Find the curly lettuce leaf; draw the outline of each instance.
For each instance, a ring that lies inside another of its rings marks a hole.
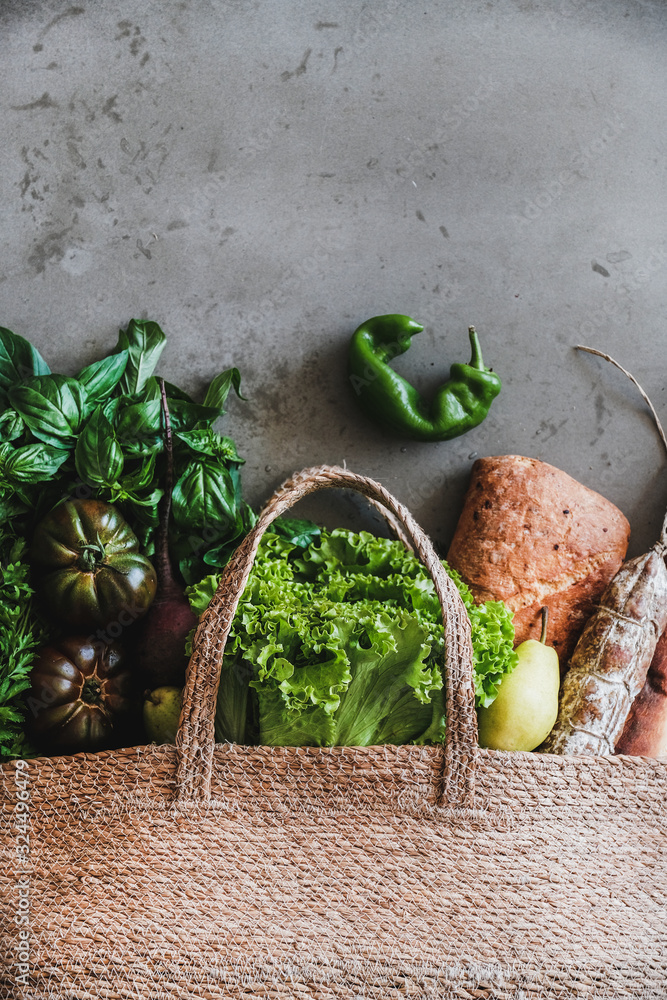
[[[221,741],[275,745],[364,745],[442,742],[446,731],[443,682],[444,636],[440,606],[431,580],[420,561],[399,542],[339,529],[316,536],[304,548],[303,539],[268,533],[262,541],[253,569],[236,613],[223,662],[215,735]],[[500,681],[516,664],[511,613],[500,601],[475,606],[470,591],[447,565],[471,619],[477,704],[491,704]],[[212,574],[187,590],[193,608],[199,616],[213,597],[219,578]]]

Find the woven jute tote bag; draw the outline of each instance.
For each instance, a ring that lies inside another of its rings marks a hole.
[[[462,604],[430,543],[406,509],[380,485],[343,469],[322,467],[297,474],[275,494],[228,566],[216,596],[200,623],[188,672],[177,746],[149,746],[12,763],[3,767],[2,997],[126,1000],[133,998],[236,998],[382,1000],[410,997],[516,1000],[531,998],[667,998],[667,761],[624,757],[565,757],[481,750],[477,747],[469,623]],[[440,747],[275,748],[214,744],[214,709],[225,640],[264,529],[297,500],[322,487],[352,488],[388,510],[388,518],[430,571],[442,604],[446,639],[447,742]]]

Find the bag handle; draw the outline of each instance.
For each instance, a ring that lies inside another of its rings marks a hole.
[[[223,653],[236,610],[248,579],[261,538],[274,519],[284,513],[302,498],[322,488],[342,488],[355,490],[390,512],[401,524],[409,541],[431,576],[442,608],[445,633],[445,688],[447,721],[441,792],[437,800],[451,806],[469,806],[472,800],[477,749],[477,723],[475,711],[470,621],[457,588],[445,570],[429,539],[406,508],[377,482],[342,468],[325,465],[304,470],[286,481],[272,496],[262,510],[256,524],[235,551],[224,570],[218,587],[195,632],[192,655],[187,668],[182,709],[176,741],[178,756],[175,796],[179,801],[210,799],[213,757],[215,744],[214,722]]]

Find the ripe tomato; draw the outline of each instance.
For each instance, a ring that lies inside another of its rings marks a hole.
[[[84,630],[113,623],[125,627],[146,613],[156,593],[157,583],[156,573],[150,561],[139,552],[139,541],[116,507],[94,499],[74,500],[63,502],[48,514],[36,527],[31,545],[31,560],[37,577],[36,585],[53,620],[74,629]]]
[[[119,644],[92,641],[80,636],[71,636],[44,647],[39,651],[30,676],[31,685],[26,698],[27,711],[26,728],[30,738],[40,747],[50,751],[93,751],[119,745],[118,736],[137,708],[137,695],[132,675],[125,665],[124,651]]]

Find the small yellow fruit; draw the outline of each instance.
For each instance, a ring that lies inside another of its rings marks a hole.
[[[175,743],[176,734],[181,710],[182,694],[182,689],[178,687],[162,686],[147,693],[143,707],[143,720],[148,740],[159,744]]]
[[[517,647],[518,662],[513,672],[502,680],[495,700],[489,707],[477,709],[480,746],[493,749],[530,751],[539,746],[554,726],[558,713],[558,696],[560,680],[559,660],[555,649],[545,644],[544,639],[546,632],[546,608],[543,608],[542,640],[526,640]]]

